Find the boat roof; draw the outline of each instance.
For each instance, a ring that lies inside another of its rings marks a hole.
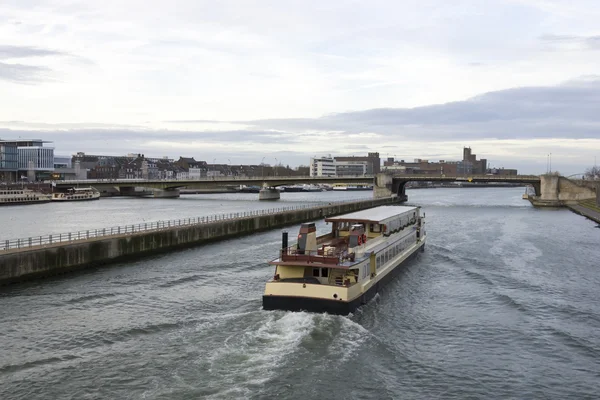
[[[346,221],[372,223],[382,223],[389,219],[390,219],[406,212],[416,210],[418,207],[404,206],[381,206],[374,208],[360,211],[334,217],[330,217],[325,219],[326,222],[341,222]]]

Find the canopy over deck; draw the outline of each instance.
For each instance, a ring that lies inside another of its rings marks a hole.
[[[373,223],[378,223],[383,224],[388,220],[410,211],[417,210],[417,207],[403,206],[380,206],[375,208],[360,211],[339,216],[331,217],[325,219],[326,222],[350,222]]]

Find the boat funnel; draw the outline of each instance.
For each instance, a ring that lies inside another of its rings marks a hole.
[[[298,250],[303,252],[306,251],[317,251],[316,228],[315,223],[305,223],[301,225],[300,231],[298,237]]]
[[[283,231],[282,234],[282,250],[284,250],[288,248],[288,233],[287,231]]]

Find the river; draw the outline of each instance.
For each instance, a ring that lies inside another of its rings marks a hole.
[[[600,229],[590,221],[565,209],[538,210],[521,198],[522,188],[409,189],[409,204],[421,205],[429,227],[426,250],[406,266],[401,274],[368,304],[349,317],[261,310],[263,285],[273,272],[266,262],[276,257],[280,242],[280,229],[176,252],[42,280],[0,288],[0,399],[272,399],[479,399],[502,398],[535,399],[597,399],[600,388]],[[7,239],[246,210],[366,197],[371,193],[327,193],[286,193],[278,203],[257,202],[257,195],[195,195],[174,199],[137,199],[115,198],[83,203],[49,204],[0,208],[1,239]],[[322,233],[327,227],[319,221],[317,228]]]

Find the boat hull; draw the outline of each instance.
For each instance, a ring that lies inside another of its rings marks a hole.
[[[5,206],[12,206],[27,205],[36,204],[47,203],[51,202],[51,199],[46,199],[44,200],[36,200],[28,201],[12,202],[0,203],[0,207]]]
[[[338,315],[346,315],[355,311],[362,305],[365,304],[375,296],[383,287],[397,276],[402,270],[404,265],[417,256],[420,250],[424,251],[425,239],[414,248],[413,252],[400,262],[393,267],[387,274],[380,279],[365,292],[353,300],[347,301],[334,300],[321,298],[294,296],[268,295],[263,295],[263,309],[268,310],[301,311],[320,313],[328,313]]]
[[[52,198],[52,200],[50,201],[57,202],[65,202],[82,201],[86,201],[99,200],[100,198],[99,194],[98,196],[94,197],[86,198],[76,198],[72,199],[64,198]]]

